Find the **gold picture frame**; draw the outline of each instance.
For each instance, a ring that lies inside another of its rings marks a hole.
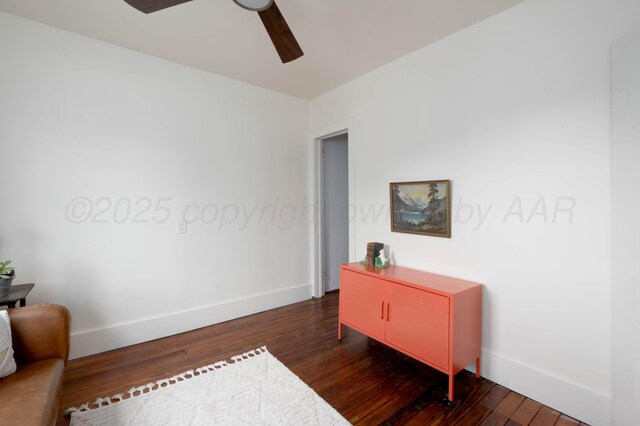
[[[445,238],[451,238],[451,180],[432,180],[430,181],[396,182],[389,183],[391,218],[391,232],[397,232],[440,237]]]

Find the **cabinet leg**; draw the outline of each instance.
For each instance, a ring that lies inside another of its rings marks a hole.
[[[454,375],[450,373],[449,377],[448,396],[449,401],[453,401],[454,397]]]
[[[479,357],[477,358],[476,359],[476,377],[479,378],[480,378],[480,368],[481,364],[480,361],[480,357]]]
[[[339,320],[338,331],[338,340],[341,341],[342,339],[342,324]]]

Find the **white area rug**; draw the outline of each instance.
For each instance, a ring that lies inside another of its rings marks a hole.
[[[230,362],[223,361],[144,386],[133,388],[126,395],[118,395],[108,398],[100,398],[93,403],[70,409],[72,426],[87,425],[241,425],[350,425],[345,419],[263,347],[234,357]]]

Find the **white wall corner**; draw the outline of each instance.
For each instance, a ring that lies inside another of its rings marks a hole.
[[[70,358],[74,359],[173,335],[276,308],[306,300],[311,299],[311,284],[306,284],[254,295],[248,297],[192,309],[175,312],[169,314],[103,328],[76,332],[71,335],[71,353]]]

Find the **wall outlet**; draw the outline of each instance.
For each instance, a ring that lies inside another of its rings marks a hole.
[[[187,222],[185,221],[180,221],[182,222],[178,222],[177,229],[177,234],[187,234]]]

